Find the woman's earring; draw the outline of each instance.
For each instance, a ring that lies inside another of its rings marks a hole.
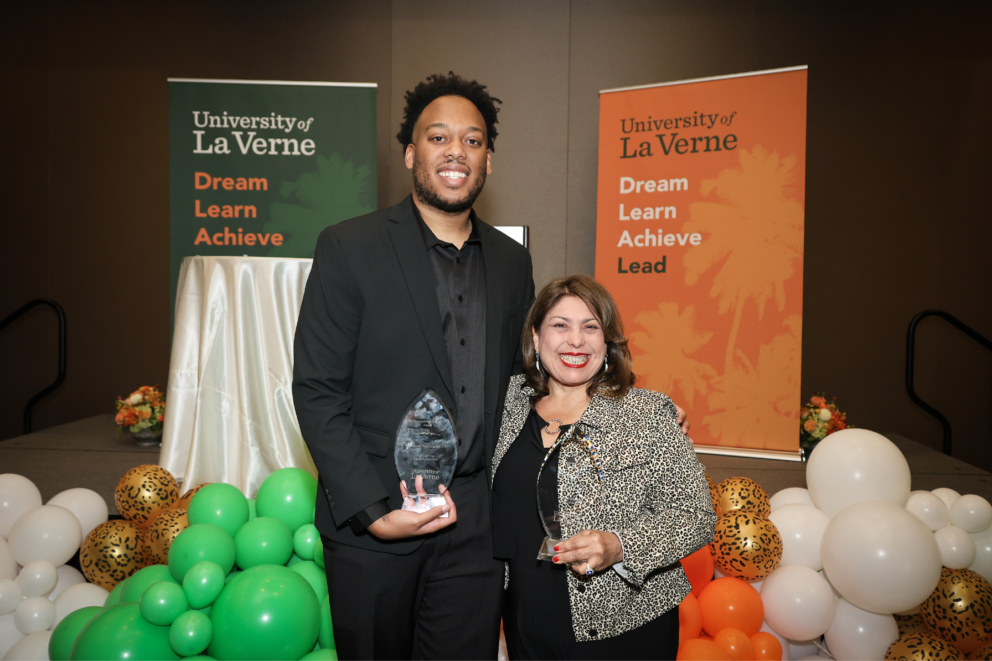
[[[539,373],[542,373],[539,354],[535,353],[536,359],[536,367]]]
[[[604,374],[608,369],[608,354],[604,354],[603,367]]]

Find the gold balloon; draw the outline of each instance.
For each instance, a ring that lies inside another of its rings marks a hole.
[[[931,633],[929,629],[926,625],[920,612],[912,615],[894,615],[898,627],[900,639],[901,638],[911,634],[917,634],[924,633],[930,635]]]
[[[80,566],[83,574],[91,582],[110,591],[120,582],[130,576],[143,566],[143,554],[140,546],[139,529],[130,522],[118,519],[105,522],[95,527],[84,540],[80,552]]]
[[[182,495],[173,507],[173,509],[183,509],[188,510],[190,501],[200,489],[212,483],[205,483],[193,487]]]
[[[951,569],[944,567],[936,588],[920,607],[921,613],[929,629],[936,635],[953,644],[966,654],[982,647],[992,636],[992,584],[981,575],[968,569]]]
[[[714,540],[711,546],[717,567],[725,575],[751,581],[763,579],[777,567],[782,555],[782,539],[776,526],[768,519],[749,511],[732,511],[720,516],[716,522]]]
[[[719,498],[719,493],[718,488],[716,484],[712,478],[706,473],[705,476],[708,486],[712,504],[715,513],[718,506]]]
[[[144,532],[144,549],[148,564],[168,564],[168,552],[174,539],[189,526],[186,509],[170,509],[159,515]]]
[[[970,653],[966,658],[970,661],[986,661],[992,658],[992,640],[985,641],[985,646]]]
[[[158,514],[174,505],[179,498],[178,486],[173,476],[162,467],[155,465],[140,465],[128,471],[120,480],[115,491],[115,500],[119,511],[122,516],[139,527],[147,527]]]
[[[928,661],[961,660],[965,658],[962,652],[949,643],[931,633],[914,633],[901,637],[889,647],[884,657],[885,661]]]
[[[754,512],[762,517],[767,518],[770,514],[770,502],[768,494],[758,483],[748,478],[740,477],[734,477],[722,481],[718,486],[717,502],[714,510],[718,516],[737,510]]]

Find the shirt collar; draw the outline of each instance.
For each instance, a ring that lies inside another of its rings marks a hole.
[[[429,251],[436,246],[453,246],[453,244],[443,241],[436,236],[424,220],[417,206],[413,201],[412,195],[410,198],[410,203],[419,228],[425,244],[425,249]],[[473,209],[470,213],[471,232],[466,242],[471,242],[478,243],[482,241],[478,230],[479,225],[477,221],[478,220]]]

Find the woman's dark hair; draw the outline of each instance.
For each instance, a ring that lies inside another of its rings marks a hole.
[[[631,358],[620,315],[614,300],[606,288],[589,276],[578,274],[555,279],[546,285],[538,295],[528,314],[521,340],[525,381],[536,393],[531,398],[531,404],[549,394],[547,373],[537,369],[532,331],[539,331],[547,315],[564,296],[575,296],[584,302],[601,325],[607,346],[608,369],[595,375],[589,384],[588,392],[591,397],[601,387],[603,396],[620,399],[633,385],[636,377],[631,368]]]
[[[413,142],[413,131],[416,123],[425,108],[436,99],[443,96],[460,96],[472,102],[479,111],[485,121],[489,152],[494,152],[494,143],[498,133],[495,127],[499,110],[494,104],[503,102],[487,93],[485,85],[481,85],[476,80],[468,81],[450,71],[448,75],[433,74],[405,94],[406,106],[404,110],[404,120],[396,137],[404,149]]]

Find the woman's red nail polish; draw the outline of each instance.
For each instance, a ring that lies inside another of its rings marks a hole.
[[[554,556],[553,561],[554,562],[556,563],[559,562],[559,558],[558,556]]]
[[[554,549],[554,551],[559,552],[557,551],[561,551],[560,550],[559,546],[555,546]]]

